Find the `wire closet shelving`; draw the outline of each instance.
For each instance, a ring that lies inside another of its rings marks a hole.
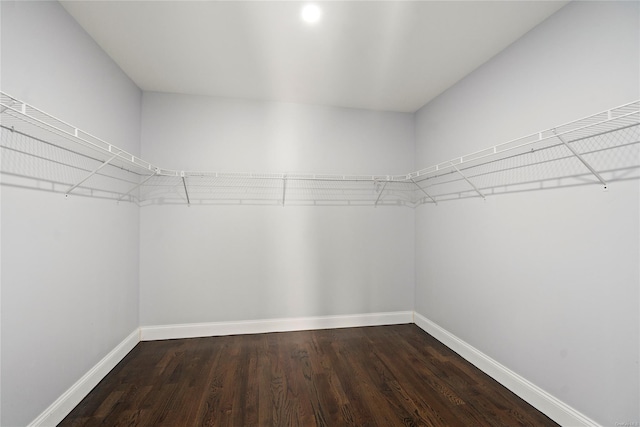
[[[403,175],[351,175],[292,173],[239,173],[173,170],[161,168],[52,116],[7,94],[0,92],[0,118],[3,185],[33,188],[60,193],[104,198],[142,204],[203,204],[330,205],[415,206],[457,199],[565,186],[600,184],[606,189],[611,182],[640,178],[640,100],[596,114]]]

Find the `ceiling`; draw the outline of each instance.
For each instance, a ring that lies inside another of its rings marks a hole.
[[[561,1],[321,1],[322,19],[312,26],[299,19],[303,1],[175,1],[61,1],[62,5],[142,90],[324,105],[404,112],[414,112],[512,43],[567,3]]]

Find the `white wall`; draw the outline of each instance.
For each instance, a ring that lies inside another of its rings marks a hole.
[[[470,199],[420,207],[416,212],[416,311],[558,398],[603,425],[640,421],[639,404],[639,231],[639,184],[637,180],[613,183],[605,193],[599,185],[488,197],[487,201]],[[640,98],[639,2],[573,2],[415,114],[417,166],[430,165]]]
[[[2,416],[0,423],[4,426],[27,425],[138,326],[138,271],[139,211],[135,205],[73,196],[66,200],[62,194],[1,186],[1,250]],[[57,2],[16,2],[2,1],[1,90],[134,153],[139,152],[141,92],[61,7]]]
[[[151,325],[405,311],[413,309],[414,257],[414,223],[413,210],[397,207],[211,206],[185,206],[153,205],[141,208],[141,325]],[[401,173],[413,169],[413,115],[276,103],[267,103],[151,93],[143,95],[142,153],[144,158],[161,166],[190,170],[242,171],[248,172]]]

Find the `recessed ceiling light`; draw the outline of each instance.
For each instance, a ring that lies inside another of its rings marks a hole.
[[[317,5],[313,4],[308,4],[303,7],[301,13],[301,18],[307,23],[312,24],[317,23],[321,19],[322,13],[321,9]]]

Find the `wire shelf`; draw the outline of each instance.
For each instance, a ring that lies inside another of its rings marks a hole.
[[[199,205],[216,204],[414,206],[422,204],[520,191],[598,183],[606,187],[611,182],[640,178],[640,100],[546,130],[403,175],[351,175],[292,173],[236,173],[163,169],[0,91],[1,170],[4,184],[74,195],[105,198],[142,204],[192,204]]]

